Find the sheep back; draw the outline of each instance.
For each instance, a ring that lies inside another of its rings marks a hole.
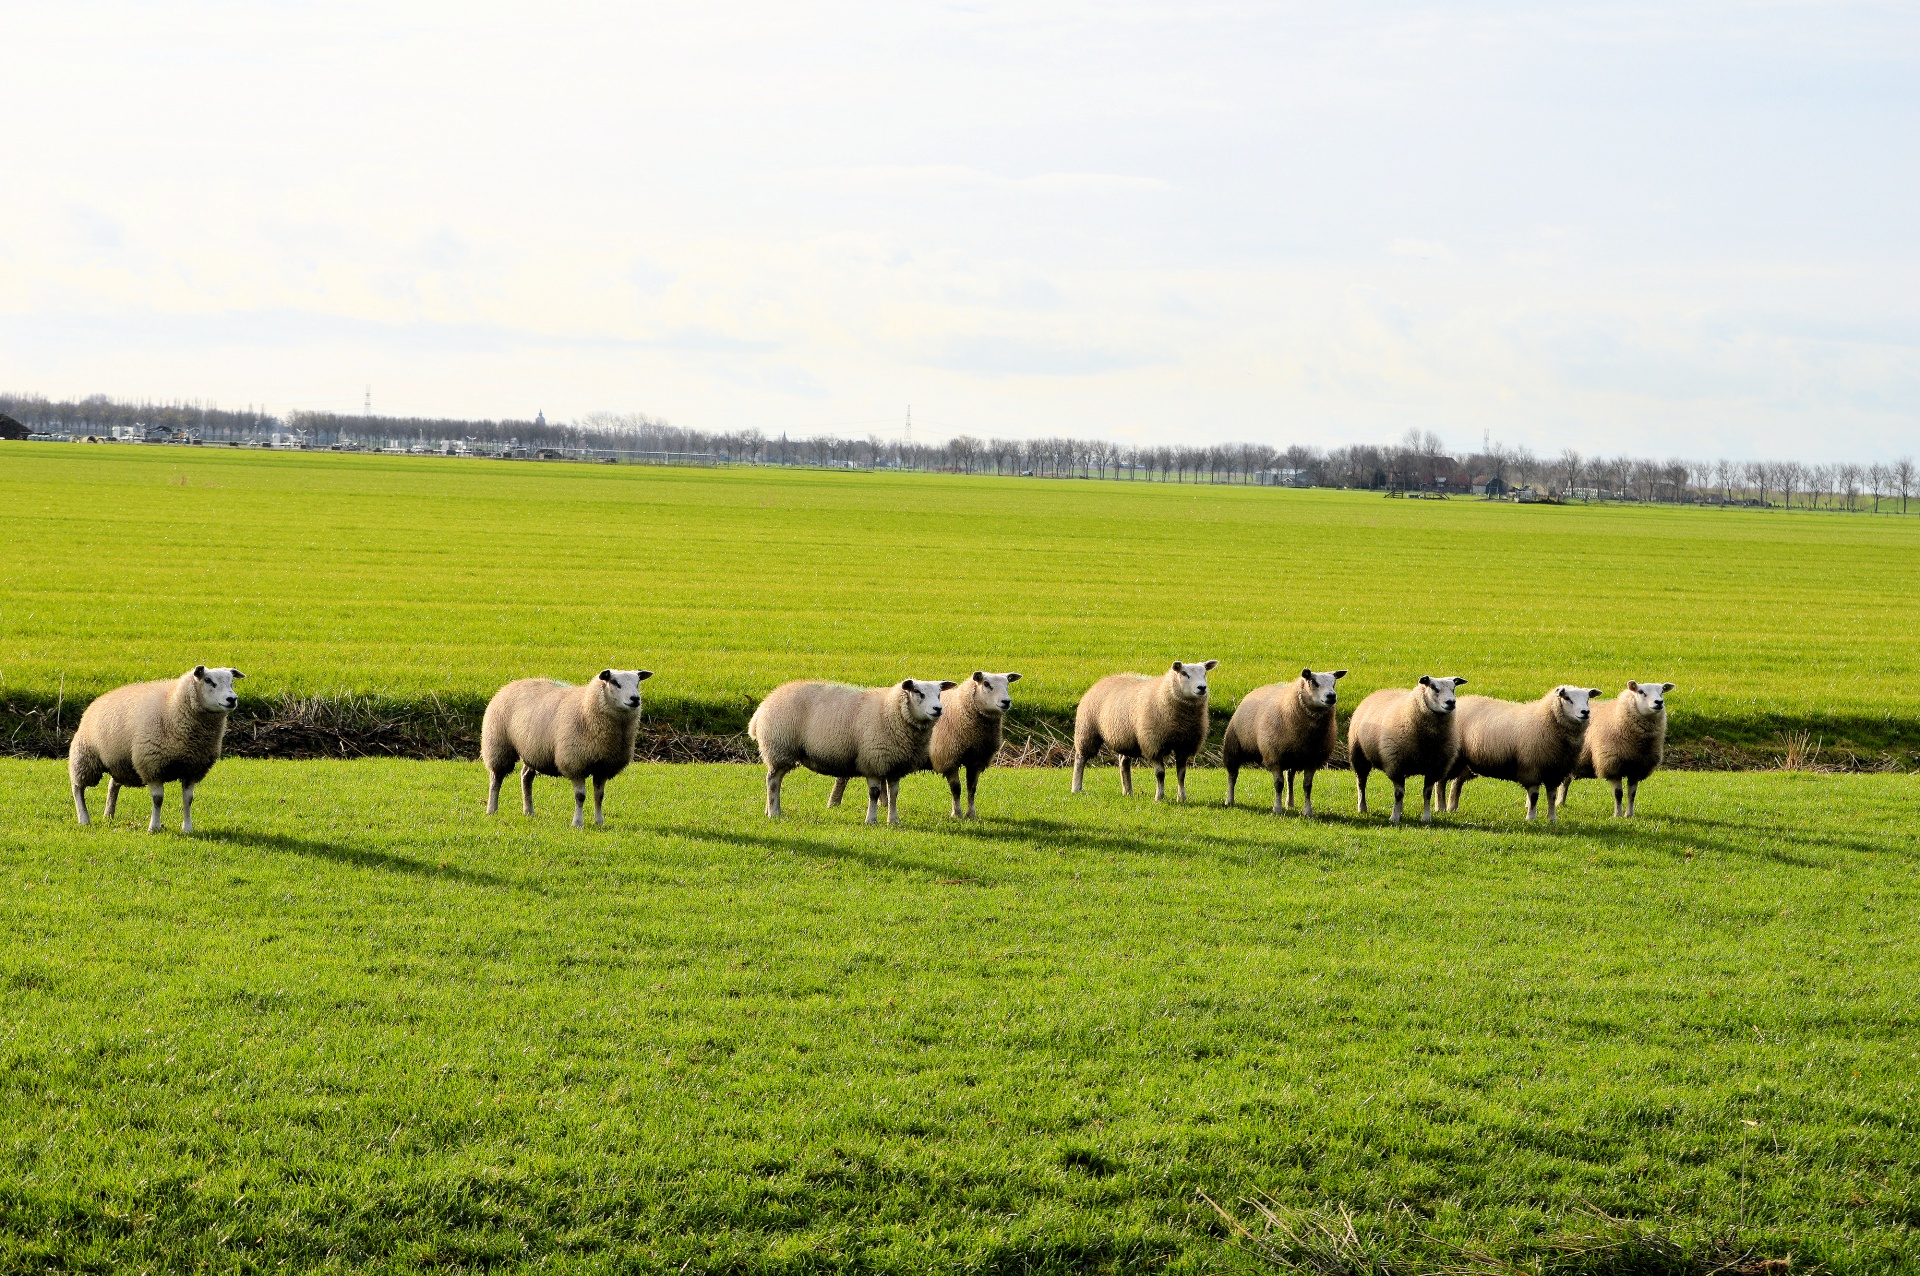
[[[192,672],[176,679],[129,684],[108,692],[87,706],[69,748],[70,781],[77,787],[90,788],[106,774],[125,787],[171,783],[198,784],[219,760],[228,714],[200,709]]]
[[[1366,764],[1398,782],[1417,775],[1436,781],[1445,780],[1459,748],[1454,714],[1434,713],[1426,708],[1422,694],[1415,689],[1389,688],[1370,693],[1357,707],[1349,724],[1349,754],[1360,753]]]
[[[1102,744],[1119,756],[1139,759],[1152,763],[1191,759],[1205,743],[1209,728],[1208,700],[1177,697],[1168,681],[1180,675],[1171,671],[1165,675],[1115,674],[1099,680],[1083,696],[1076,710],[1076,753],[1090,759]]]
[[[522,679],[505,685],[490,701],[483,717],[481,755],[491,772],[502,775],[518,761],[540,775],[560,776],[577,781],[591,778],[605,781],[619,775],[632,760],[641,713],[610,704],[595,682],[582,687],[547,679]]]
[[[793,681],[774,689],[752,715],[748,733],[759,746],[763,761],[770,769],[784,771],[799,766],[836,778],[897,779],[928,764],[928,742],[935,723],[915,723],[905,701],[906,692],[898,685],[866,689],[827,681]]]
[[[1586,732],[1584,723],[1569,723],[1557,709],[1558,688],[1533,702],[1517,703],[1476,695],[1459,696],[1455,712],[1459,749],[1448,778],[1465,775],[1512,781],[1532,789],[1539,786],[1557,787],[1576,767]]]
[[[1318,702],[1306,694],[1301,680],[1259,686],[1242,699],[1231,717],[1223,740],[1223,759],[1228,767],[1255,765],[1270,771],[1311,771],[1325,768],[1337,743],[1337,717],[1333,706]]]

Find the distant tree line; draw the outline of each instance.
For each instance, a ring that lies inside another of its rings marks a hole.
[[[501,447],[511,443],[581,455],[665,454],[711,458],[715,463],[922,471],[1146,482],[1260,484],[1446,494],[1527,489],[1536,497],[1566,500],[1702,503],[1883,512],[1920,495],[1920,473],[1910,457],[1884,463],[1699,460],[1585,455],[1571,448],[1546,456],[1518,446],[1492,446],[1462,455],[1451,454],[1433,431],[1410,430],[1396,443],[1319,448],[1300,444],[1279,448],[1261,444],[1135,445],[1075,438],[1011,439],[958,436],[940,443],[827,434],[771,436],[756,430],[716,432],[685,428],[642,414],[590,413],[574,422],[393,417],[294,412],[280,418],[256,409],[228,410],[192,403],[132,403],[94,396],[76,402],[0,393],[0,410],[39,432],[105,435],[113,425],[163,425],[208,441],[257,442],[277,433],[299,433],[313,446],[437,446],[461,440]]]

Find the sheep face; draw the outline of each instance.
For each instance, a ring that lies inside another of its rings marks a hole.
[[[193,673],[198,709],[210,713],[227,713],[236,708],[238,703],[233,681],[245,677],[239,670],[230,668],[210,668],[202,665],[196,667]]]
[[[1011,708],[1010,684],[1023,676],[1017,672],[1001,673],[990,673],[975,671],[972,675],[969,686],[974,702],[974,711],[987,716],[999,716]]]
[[[1207,694],[1207,673],[1218,666],[1219,661],[1211,659],[1200,662],[1189,662],[1173,661],[1170,671],[1179,677],[1173,680],[1178,695],[1195,700],[1204,699]]]
[[[1336,681],[1346,675],[1346,670],[1316,673],[1310,669],[1303,669],[1301,676],[1301,690],[1304,698],[1309,704],[1322,707],[1333,707],[1337,702]]]
[[[622,670],[604,669],[597,676],[597,683],[608,707],[620,712],[634,712],[640,709],[642,700],[639,683],[652,676],[651,670]]]
[[[940,693],[957,685],[951,681],[905,679],[898,685],[907,694],[903,697],[909,719],[917,723],[925,724],[937,721],[943,713]]]
[[[1468,681],[1463,677],[1440,677],[1422,676],[1419,685],[1426,708],[1436,714],[1451,714],[1455,710],[1457,699],[1456,688]]]
[[[1561,685],[1555,689],[1554,702],[1561,718],[1571,724],[1585,723],[1590,719],[1592,699],[1603,695],[1602,690],[1595,688],[1586,688],[1570,685]]]
[[[1675,684],[1668,682],[1657,682],[1643,683],[1630,679],[1627,684],[1627,689],[1633,693],[1631,700],[1636,711],[1642,714],[1650,716],[1663,711],[1665,694],[1674,689]]]

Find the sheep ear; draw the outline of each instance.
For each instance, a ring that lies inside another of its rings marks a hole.
[[[1311,681],[1313,676],[1313,671],[1309,668],[1303,667],[1300,677],[1303,679]]]
[[[1460,677],[1456,676],[1450,680],[1454,686],[1464,685],[1467,680],[1465,677]]]
[[[939,683],[939,687],[942,691],[953,688],[959,684],[950,680],[943,680]]]
[[[1627,682],[1627,689],[1631,691],[1638,692],[1640,688],[1638,682],[1630,678]]]
[[[1338,680],[1346,676],[1348,671],[1344,669],[1333,671],[1332,675],[1334,679]]]
[[[1422,675],[1419,680],[1419,685],[1431,687],[1433,685],[1431,677],[1426,675]]]
[[[604,669],[596,676],[599,680],[611,683],[615,681],[611,669]]]
[[[1021,680],[1022,676],[1019,672],[1009,672],[1006,676],[1009,683],[1015,682]]]
[[[977,683],[984,683],[986,680],[985,672],[976,670],[971,674],[971,680]]]
[[[645,681],[653,676],[653,671],[641,669],[636,671],[636,681]]]
[[[1556,692],[1561,699],[1571,702],[1571,697],[1568,690],[1565,686],[1556,687]]]
[[[1675,689],[1675,684],[1668,682],[1663,684],[1663,694],[1672,690]]]
[[[1217,659],[1210,659],[1205,662],[1205,668],[1210,671],[1214,669],[1218,666],[1219,662]]]
[[[242,680],[247,676],[237,669],[232,669],[230,671],[234,680]]]
[[[913,680],[910,678],[905,678],[898,684],[900,688],[911,692],[915,689]]]
[[[198,679],[205,679],[206,675],[206,666],[197,664],[191,674]]]
[[[1603,696],[1603,689],[1595,688],[1589,688],[1588,691],[1589,698],[1597,698]]]
[[[1183,672],[1184,670],[1183,663],[1178,660],[1172,661],[1171,669],[1175,672]]]

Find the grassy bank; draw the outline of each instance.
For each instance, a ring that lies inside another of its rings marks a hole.
[[[950,825],[937,779],[908,780],[900,830],[862,828],[857,809],[824,810],[825,781],[794,780],[786,822],[759,817],[760,777],[750,767],[640,767],[611,786],[608,829],[572,833],[558,784],[542,787],[536,819],[482,817],[478,767],[425,762],[225,762],[201,790],[201,836],[146,836],[134,801],[114,828],[74,828],[57,762],[0,763],[0,1270],[410,1270],[527,1266],[552,1271],[1242,1271],[1250,1265],[1202,1194],[1249,1218],[1256,1193],[1324,1219],[1348,1208],[1373,1269],[1704,1271],[1729,1254],[1865,1273],[1920,1265],[1915,1228],[1916,778],[1909,776],[1661,775],[1643,790],[1642,821],[1613,823],[1599,787],[1584,786],[1559,831],[1522,827],[1512,786],[1474,784],[1460,819],[1426,831],[1352,818],[1350,777],[1327,778],[1319,824],[1218,808],[1220,776],[1200,775],[1188,809],[1120,799],[1110,770],[1075,800],[1057,772],[990,773],[978,825]]]
[[[739,732],[753,700],[787,677],[963,676],[975,667],[1020,669],[1024,711],[1056,726],[1095,677],[1177,658],[1219,657],[1214,690],[1224,704],[1305,664],[1350,668],[1349,698],[1431,672],[1467,674],[1473,690],[1524,698],[1566,679],[1616,690],[1629,677],[1675,680],[1674,736],[1752,752],[1799,730],[1867,757],[1920,749],[1920,521],[1682,508],[1561,507],[1390,500],[1358,493],[903,475],[519,465],[444,459],[47,445],[10,447],[0,487],[0,699],[15,709],[0,736],[59,702],[74,706],[111,685],[213,661],[241,666],[252,712],[283,702],[372,703],[428,723],[444,707],[469,716],[504,679],[539,673],[579,680],[608,664],[650,666],[649,716],[665,730],[709,737]]]

